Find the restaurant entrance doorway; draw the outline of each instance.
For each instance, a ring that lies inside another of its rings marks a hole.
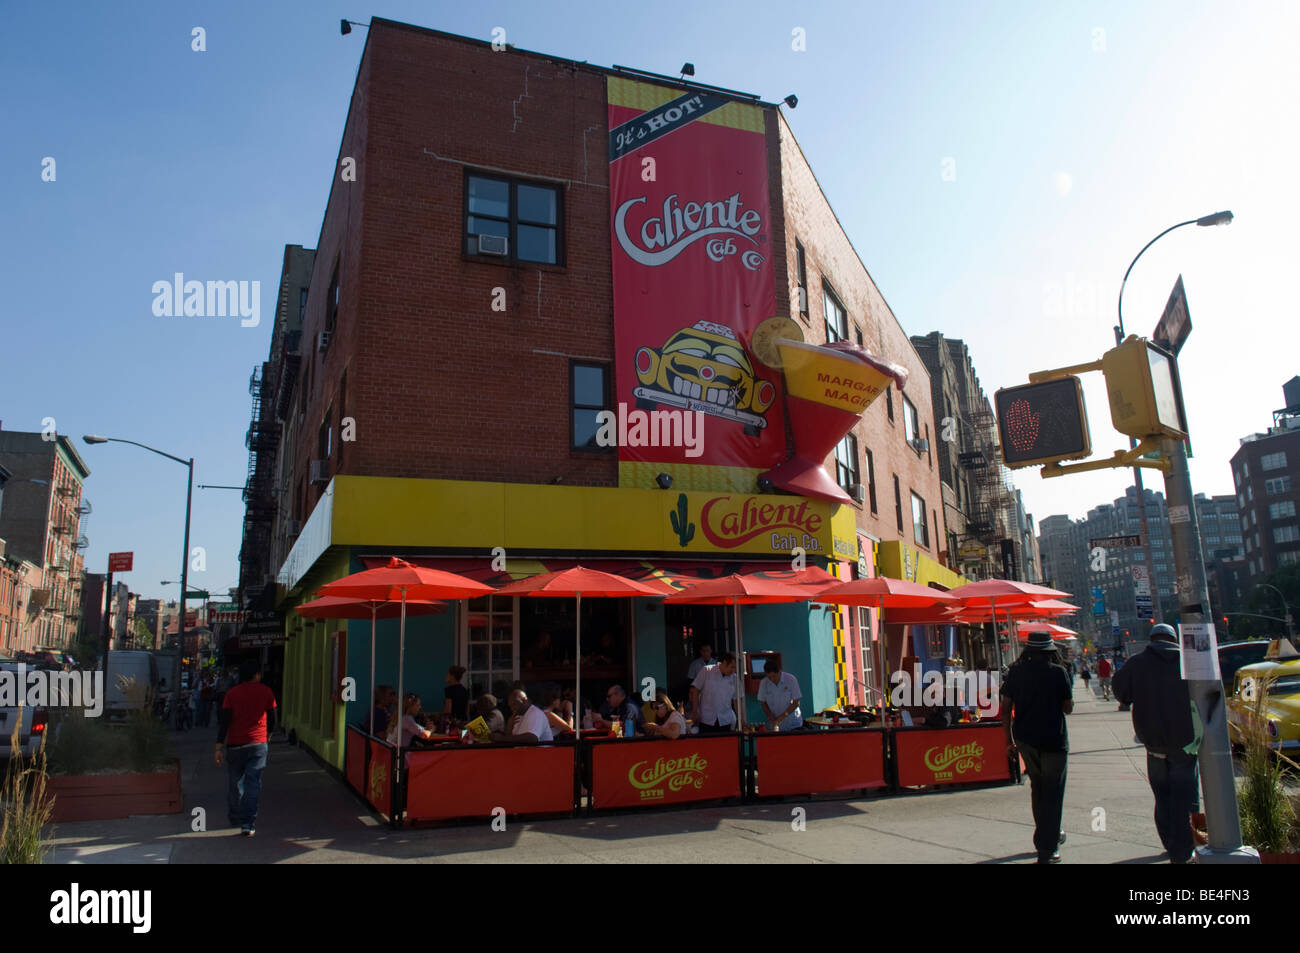
[[[688,670],[692,662],[699,657],[699,647],[706,644],[712,646],[715,659],[725,652],[736,650],[733,627],[733,606],[677,604],[664,606],[668,690],[675,703],[689,701]]]

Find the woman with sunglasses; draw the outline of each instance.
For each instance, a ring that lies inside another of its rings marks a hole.
[[[645,724],[645,730],[648,735],[669,739],[678,739],[687,734],[687,727],[685,719],[681,712],[677,710],[670,698],[664,690],[660,689],[656,691],[654,706],[656,719],[654,723]]]

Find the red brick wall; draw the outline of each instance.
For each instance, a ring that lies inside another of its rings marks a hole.
[[[867,482],[866,450],[873,451],[878,514],[870,513],[870,498],[858,507],[858,528],[883,540],[901,539],[934,557],[946,546],[938,463],[933,448],[937,440],[928,372],[843,231],[783,116],[777,126],[784,207],[784,241],[790,314],[799,317],[795,240],[805,247],[809,320],[803,322],[806,340],[821,343],[826,341],[822,286],[824,276],[847,311],[851,338],[855,327],[861,330],[866,348],[909,369],[910,377],[904,393],[917,407],[921,437],[930,436],[931,451],[917,455],[905,442],[902,398],[896,390],[893,395],[894,421],[889,422],[884,396],[867,409],[855,430],[859,446],[859,473],[864,486]],[[910,492],[925,499],[930,539],[927,547],[913,538]],[[904,528],[901,535],[897,529],[892,477],[899,476]],[[941,538],[935,539],[934,524],[936,511]],[[834,476],[834,458],[828,460],[828,471]]]
[[[347,369],[347,414],[356,420],[356,442],[343,445],[339,470],[350,474],[518,482],[617,486],[617,458],[570,452],[568,356],[612,361],[613,338],[605,81],[601,71],[405,26],[376,22],[371,27],[339,155],[357,158],[357,182],[334,182],[318,246],[304,328],[303,374],[310,372],[310,401],[296,444],[291,493],[316,453],[317,429],[331,402],[338,427],[337,394]],[[794,238],[807,248],[811,321],[808,340],[824,340],[820,274],[829,276],[870,348],[912,369],[908,391],[934,441],[927,372],[843,234],[782,118],[770,108],[768,126],[774,235],[784,232],[788,261],[775,256],[776,280],[793,286]],[[512,266],[462,255],[466,167],[564,182],[564,266]],[[881,538],[897,538],[891,476],[900,474],[905,512],[905,541],[912,542],[909,489],[925,497],[928,510],[942,509],[937,464],[904,444],[901,400],[896,399],[895,423],[887,424],[882,400],[858,429],[860,446],[874,449],[879,515],[863,510],[858,525]],[[315,336],[325,326],[327,289],[336,259],[341,262],[342,304],[330,351],[318,355]],[[493,288],[505,288],[507,310],[492,311]],[[308,488],[304,519],[321,491]]]
[[[342,470],[351,474],[515,482],[617,485],[616,457],[569,452],[569,363],[566,355],[611,361],[613,343],[604,78],[599,72],[513,51],[495,52],[486,44],[376,22],[371,30],[341,154],[358,156],[358,182],[335,184],[318,248],[303,341],[312,342],[313,392],[297,455],[300,474],[314,454],[317,428],[347,366],[347,413],[356,420],[356,442],[343,447]],[[461,255],[466,167],[564,182],[564,266],[512,266]],[[315,355],[315,334],[324,326],[326,290],[348,221],[348,189],[352,189],[351,241],[342,254],[343,302],[336,337],[326,355]],[[493,288],[505,288],[507,310],[492,311]]]

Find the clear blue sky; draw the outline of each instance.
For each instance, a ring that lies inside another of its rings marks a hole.
[[[1292,54],[1300,18],[1296,3],[673,3],[345,3],[341,2],[10,3],[0,33],[5,148],[0,151],[0,278],[0,420],[10,430],[39,430],[45,416],[74,437],[91,469],[88,566],[101,571],[109,550],[134,550],[137,569],[124,580],[146,596],[174,594],[157,581],[178,577],[185,470],[130,446],[79,444],[86,431],[133,439],[196,461],[196,483],[243,484],[250,372],[266,355],[283,244],[315,245],[365,32],[340,37],[337,19],[381,16],[486,39],[500,25],[515,46],[605,65],[617,63],[672,75],[689,59],[700,81],[753,92],[773,101],[798,93],[790,121],[843,225],[906,331],[936,331],[967,339],[986,390],[1021,383],[1032,370],[1092,359],[1112,343],[1115,298],[1125,266],[1146,241],[1171,223],[1228,208],[1238,217],[1227,229],[1184,229],[1162,240],[1135,269],[1124,300],[1128,329],[1149,334],[1179,271],[1184,274],[1195,330],[1182,356],[1198,492],[1231,492],[1228,460],[1240,436],[1266,426],[1286,380],[1300,371],[1296,310],[1289,279],[1296,271],[1298,59]],[[179,271],[199,280],[260,280],[262,325],[246,329],[234,318],[157,318],[150,286]],[[193,544],[207,549],[207,570],[190,578],[215,592],[237,582],[242,505],[235,491],[195,491]],[[1123,492],[1124,471],[1051,482],[1023,470],[1018,480],[1036,517],[1082,512]],[[1087,391],[1097,450],[1119,449],[1099,379]],[[207,52],[191,51],[192,28],[205,28]],[[57,181],[40,180],[46,156],[57,160]],[[806,52],[791,50],[794,28],[806,31]],[[955,180],[941,175],[947,158],[955,160]]]

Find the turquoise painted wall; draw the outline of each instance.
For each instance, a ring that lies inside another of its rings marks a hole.
[[[810,610],[805,603],[741,606],[744,647],[748,652],[781,651],[785,670],[796,676],[803,693],[801,708],[804,717],[835,703],[833,636],[830,613],[819,609]],[[746,717],[751,722],[761,723],[764,716],[755,696],[746,695]]]
[[[653,676],[658,687],[666,688],[672,696],[672,686],[667,686],[667,660],[664,606],[656,599],[634,599],[633,603],[634,625],[636,634],[635,671],[636,685],[626,687],[629,693],[639,695],[641,691],[641,679]]]
[[[456,610],[452,605],[444,615],[408,617],[406,627],[406,662],[403,677],[403,691],[419,693],[425,712],[441,712],[446,671],[453,664]],[[370,644],[371,624],[369,620],[351,620],[348,629],[348,672],[357,679],[357,700],[348,704],[347,721],[353,725],[368,716],[370,704]],[[397,686],[400,621],[394,619],[377,621],[375,644],[375,683]]]

